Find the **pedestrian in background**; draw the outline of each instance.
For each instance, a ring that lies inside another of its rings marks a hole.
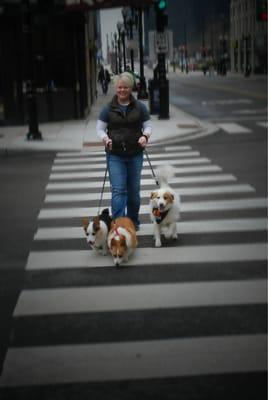
[[[105,106],[101,111],[97,123],[97,135],[101,139],[105,146],[107,165],[111,187],[112,195],[112,200],[111,205],[113,218],[124,216],[131,218],[138,231],[140,222],[139,218],[140,200],[140,183],[143,160],[143,152],[148,142],[152,129],[149,112],[143,103],[135,99],[132,94],[134,81],[131,73],[124,72],[115,78],[115,85],[116,93],[109,104]]]
[[[103,94],[107,94],[108,89],[110,81],[110,75],[108,70],[106,68],[105,70],[102,64],[101,66],[98,75],[98,81],[100,84],[101,85]]]

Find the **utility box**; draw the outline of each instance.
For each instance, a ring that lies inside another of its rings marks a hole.
[[[151,79],[148,81],[148,85],[149,103],[149,110],[150,114],[158,114],[160,110],[160,104],[159,87],[159,83],[157,80]]]

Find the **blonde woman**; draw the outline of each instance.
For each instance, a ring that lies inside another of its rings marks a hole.
[[[132,92],[134,81],[132,75],[125,71],[114,79],[116,93],[109,104],[104,107],[101,111],[97,123],[97,134],[104,144],[106,153],[107,164],[112,191],[112,202],[111,206],[113,219],[122,216],[127,216],[132,219],[138,231],[139,227],[140,189],[140,183],[143,160],[143,151],[147,144],[152,130],[150,116],[147,109],[144,104],[133,97]]]

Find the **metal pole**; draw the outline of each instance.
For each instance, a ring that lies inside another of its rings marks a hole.
[[[38,127],[37,103],[36,94],[36,89],[34,79],[33,49],[32,38],[33,30],[31,13],[29,0],[23,0],[23,32],[25,36],[25,43],[27,59],[27,73],[26,90],[26,94],[28,114],[28,121],[29,131],[27,134],[27,140],[42,140],[42,135]]]
[[[122,36],[123,52],[123,57],[124,71],[126,71],[126,55],[125,40],[125,31],[122,32]]]
[[[148,97],[148,93],[146,90],[146,81],[144,75],[144,63],[143,44],[143,34],[142,15],[142,8],[139,8],[138,13],[138,17],[139,37],[139,41],[140,61],[140,88],[137,95],[138,99],[147,99]]]

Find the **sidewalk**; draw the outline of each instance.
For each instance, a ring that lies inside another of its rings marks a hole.
[[[21,126],[0,127],[0,151],[21,150],[56,151],[94,151],[102,148],[102,143],[99,142],[96,133],[96,123],[101,107],[110,100],[114,92],[112,84],[109,89],[108,95],[103,95],[99,93],[98,97],[92,108],[87,120],[73,120],[39,124],[39,129],[42,134],[43,140],[39,141],[28,141],[26,137],[28,130],[28,125]],[[176,107],[170,105],[170,118],[165,120],[159,120],[157,115],[151,115],[153,129],[153,133],[150,142],[151,145],[163,142],[194,137],[202,135],[210,134],[213,128],[209,123],[203,122],[185,113]],[[144,100],[145,103],[148,108],[148,100]]]

